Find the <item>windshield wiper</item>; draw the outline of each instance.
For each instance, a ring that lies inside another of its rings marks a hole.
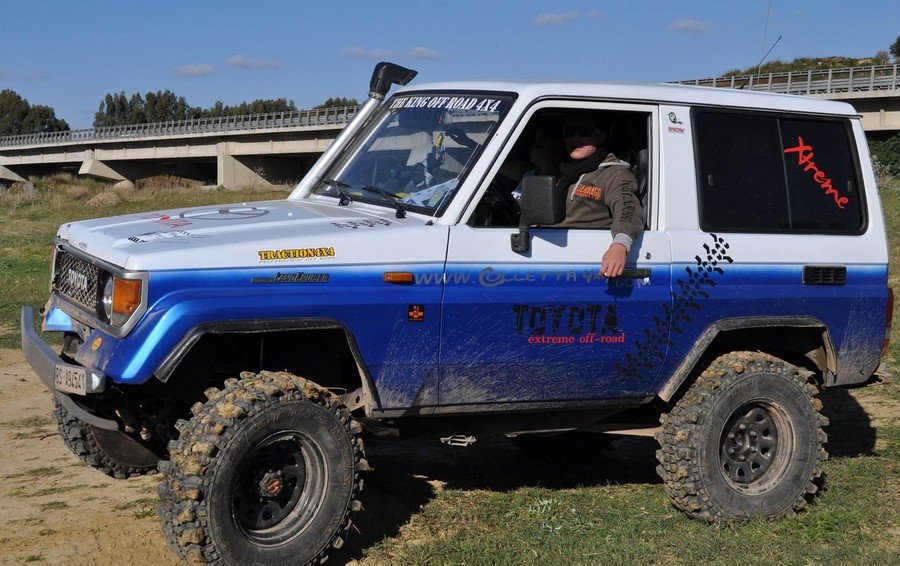
[[[322,179],[323,182],[330,187],[336,189],[340,197],[339,206],[346,206],[352,203],[352,198],[343,191],[343,189],[350,188],[352,185],[333,179]]]
[[[360,187],[361,190],[378,193],[396,209],[396,218],[405,218],[406,214],[406,211],[399,201],[399,195],[387,191],[378,187],[369,185],[367,186]]]

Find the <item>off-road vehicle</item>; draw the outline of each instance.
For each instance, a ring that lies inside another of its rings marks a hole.
[[[658,472],[675,505],[692,517],[714,522],[772,519],[802,510],[820,487],[826,440],[817,390],[867,382],[876,370],[889,338],[893,292],[887,287],[888,252],[882,212],[859,115],[847,104],[808,98],[672,85],[499,82],[455,82],[400,89],[385,99],[392,84],[406,85],[416,73],[388,63],[376,66],[369,99],[286,200],[165,211],[63,224],[54,242],[50,302],[43,308],[43,330],[65,333],[62,352],[54,352],[35,332],[32,307],[22,310],[23,351],[53,394],[60,433],[73,452],[116,478],[161,469],[160,514],[169,545],[184,560],[224,564],[318,562],[347,538],[368,467],[363,444],[364,425],[390,431],[424,431],[461,446],[489,433],[521,438],[591,432],[655,435],[660,444]],[[593,113],[609,125],[607,147],[634,175],[646,228],[630,248],[622,277],[604,278],[597,270],[612,239],[609,229],[557,228],[566,206],[549,177],[524,175],[537,130],[559,128],[575,113]]]

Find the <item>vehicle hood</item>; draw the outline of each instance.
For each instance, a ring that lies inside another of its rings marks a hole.
[[[76,249],[117,266],[130,270],[222,268],[245,267],[280,263],[356,262],[365,255],[359,251],[377,234],[390,230],[392,233],[425,226],[425,219],[413,217],[396,219],[393,210],[356,203],[339,207],[334,199],[318,201],[303,199],[217,205],[142,213],[70,223],[60,227],[58,236]]]

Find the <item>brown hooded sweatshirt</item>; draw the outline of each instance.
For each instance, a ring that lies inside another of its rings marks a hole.
[[[619,159],[610,152],[599,164],[597,168],[583,174],[568,186],[566,193],[566,218],[557,227],[610,228],[615,242],[623,244],[628,252],[636,238],[643,232],[644,218],[641,202],[636,196],[637,182],[627,163]]]

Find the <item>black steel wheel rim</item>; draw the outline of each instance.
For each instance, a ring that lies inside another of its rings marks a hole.
[[[324,499],[327,467],[323,451],[315,439],[300,431],[283,431],[262,439],[241,461],[232,490],[232,514],[241,532],[255,543],[265,546],[279,545],[289,541],[303,532],[320,508]]]
[[[733,412],[725,424],[720,437],[719,468],[727,483],[733,488],[743,493],[757,494],[769,491],[780,482],[786,470],[790,455],[793,450],[793,433],[790,422],[782,408],[767,401],[754,401],[743,405]]]

